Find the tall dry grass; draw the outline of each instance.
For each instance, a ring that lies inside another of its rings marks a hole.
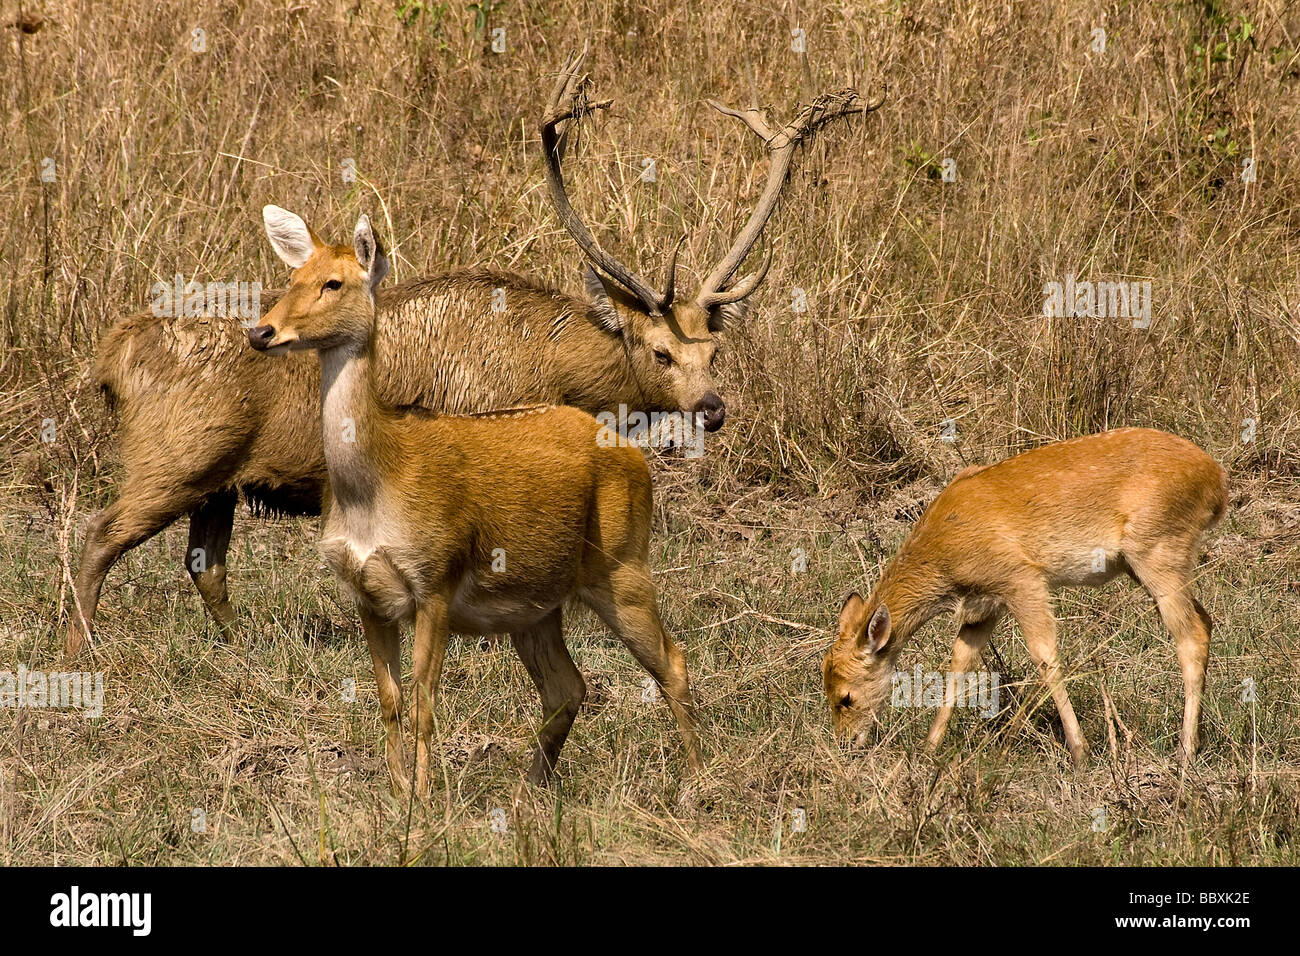
[[[282,275],[257,230],[257,207],[274,200],[341,227],[368,210],[391,236],[401,277],[458,265],[492,262],[574,287],[579,257],[545,205],[535,128],[542,94],[565,52],[589,39],[594,80],[617,104],[572,160],[575,198],[604,241],[653,273],[680,232],[690,235],[684,260],[699,273],[718,257],[761,187],[764,163],[752,135],[707,108],[704,99],[767,104],[780,116],[818,90],[845,84],[888,89],[887,107],[854,127],[830,131],[801,163],[770,235],[779,250],[755,320],[729,337],[726,373],[735,414],[718,467],[749,480],[792,480],[805,492],[826,481],[873,485],[1075,434],[1129,423],[1171,428],[1250,468],[1292,475],[1298,467],[1300,153],[1300,21],[1282,5],[933,4],[871,5],[730,4],[662,11],[656,4],[495,5],[478,31],[471,11],[429,4],[403,21],[390,4],[47,5],[40,33],[7,32],[4,135],[12,157],[4,184],[2,309],[7,391],[34,390],[6,408],[10,439],[30,448],[41,418],[68,419],[66,397],[106,323],[148,302],[151,283],[172,274],[278,282]],[[1150,330],[1119,320],[1042,319],[1042,284],[1066,277],[1152,281],[1154,308]],[[936,441],[943,419],[956,420],[955,448]],[[490,53],[490,31],[504,27],[507,53]],[[1106,29],[1106,53],[1090,52],[1092,27]],[[354,158],[361,181],[345,186],[340,165]],[[192,52],[191,26],[206,30],[207,53]],[[1242,183],[1241,160],[1255,158],[1258,181]],[[791,52],[794,27],[806,31],[807,55]],[[39,181],[42,158],[54,159],[56,182]],[[656,160],[657,183],[640,181],[645,157]],[[956,182],[938,176],[943,158],[956,160]],[[1244,418],[1257,420],[1255,441],[1243,443]],[[807,312],[792,312],[796,287],[806,294]]]
[[[1239,494],[1267,504],[1251,527],[1270,531],[1267,553],[1234,530],[1239,565],[1224,571],[1219,614],[1242,594],[1238,650],[1262,653],[1282,687],[1290,676],[1286,616],[1296,614],[1295,485],[1300,459],[1300,12],[1284,3],[917,2],[656,4],[647,2],[317,3],[4,2],[4,22],[38,10],[42,29],[3,31],[0,199],[0,321],[6,581],[0,585],[0,615],[24,625],[7,633],[4,661],[54,654],[59,588],[82,524],[112,489],[112,425],[85,377],[99,334],[120,315],[148,305],[152,283],[173,276],[280,284],[284,273],[262,237],[258,209],[274,201],[337,235],[367,211],[390,243],[398,279],[472,263],[514,268],[576,290],[580,259],[544,199],[536,123],[554,69],[585,40],[596,89],[617,101],[568,159],[572,198],[603,244],[654,276],[683,231],[689,282],[721,255],[764,184],[765,160],[751,134],[704,103],[765,104],[780,118],[824,88],[888,89],[886,106],[865,120],[828,130],[801,158],[768,235],[777,253],[753,320],[724,336],[728,423],[703,461],[659,464],[661,559],[697,569],[664,583],[671,618],[703,640],[733,613],[760,630],[692,653],[716,702],[742,696],[713,729],[734,753],[790,721],[798,748],[825,731],[810,666],[836,593],[867,582],[935,487],[966,462],[993,460],[1042,442],[1124,424],[1167,428],[1197,441],[1230,467]],[[318,664],[279,643],[350,627],[348,613],[317,593],[308,530],[294,526],[277,537],[245,527],[233,574],[268,648],[267,674],[292,675]],[[943,839],[970,840],[983,860],[1012,859],[1017,840],[1052,860],[1058,836],[1049,826],[1008,828],[988,846],[951,822],[906,818],[917,788],[931,798],[921,772],[878,792],[890,823],[881,849],[859,828],[822,849],[836,858],[945,859]],[[522,844],[518,859],[602,859],[596,847],[623,840],[623,859],[749,859],[715,830],[700,841],[645,835],[664,808],[638,791],[639,816],[621,804],[559,850]],[[1067,277],[1152,282],[1151,328],[1120,319],[1044,318],[1043,285]],[[203,633],[164,540],[113,573],[109,603],[143,602],[189,636]],[[58,816],[58,802],[19,793],[35,752],[18,744],[1,828],[7,852],[58,853],[31,829]],[[219,726],[225,683],[208,650],[166,645],[204,658],[197,688],[166,675],[158,692],[203,728]],[[797,781],[819,801],[864,806],[795,757],[760,783],[777,795],[740,829],[761,833]],[[802,584],[737,570],[765,540],[781,561],[806,531],[829,558]],[[1297,805],[1290,791],[1263,847],[1240,820],[1232,853],[1276,859]],[[1118,704],[1171,699],[1156,656]],[[278,690],[249,666],[245,684],[273,724]],[[753,613],[803,625],[790,657]],[[496,717],[489,678],[508,665],[494,660],[464,693]],[[986,798],[978,767],[949,794],[952,810]],[[1275,755],[1292,753],[1285,710],[1271,715]],[[164,782],[134,781],[122,801],[142,807]],[[72,842],[87,859],[118,853],[84,834]],[[256,843],[234,839],[226,860],[261,859]],[[1202,860],[1191,829],[1168,855]],[[352,721],[350,733],[370,755],[372,727]],[[354,666],[331,644],[321,671]],[[277,583],[239,581],[269,561]],[[311,824],[312,797],[284,796]],[[110,612],[110,635],[140,625]],[[1094,27],[1106,30],[1105,53],[1090,50]],[[279,745],[293,751],[294,730],[277,725]],[[358,182],[343,182],[343,160],[355,159]],[[506,53],[489,49],[495,29],[505,29]],[[644,158],[656,161],[656,182],[641,181]],[[1254,158],[1257,181],[1243,182],[1244,158]],[[805,33],[807,54],[792,51],[793,30]],[[206,52],[192,50],[194,27],[205,31]],[[731,566],[698,574],[704,556]],[[146,674],[179,666],[150,657]],[[39,440],[48,419],[58,440]]]

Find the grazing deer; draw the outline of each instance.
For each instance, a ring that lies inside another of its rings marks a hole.
[[[385,403],[374,369],[376,329],[375,291],[390,267],[365,215],[356,225],[352,247],[323,245],[293,213],[269,205],[263,210],[267,234],[277,254],[294,270],[289,290],[247,337],[256,351],[317,350],[321,366],[320,418],[329,483],[321,552],[343,588],[357,602],[379,687],[389,773],[395,788],[405,789],[407,776],[401,727],[400,624],[413,619],[415,634],[411,731],[416,741],[416,792],[426,794],[434,701],[449,631],[472,634],[508,632],[542,698],[543,716],[529,779],[539,783],[549,779],[586,689],[562,639],[561,606],[570,596],[581,600],[603,620],[658,682],[681,729],[692,766],[700,765],[692,700],[683,656],[660,622],[648,559],[652,504],[649,468],[640,450],[620,442],[588,413],[569,407],[537,406],[477,416],[438,416]]]
[[[1099,586],[1125,571],[1149,592],[1175,641],[1186,693],[1180,747],[1184,762],[1197,750],[1199,709],[1208,657],[1211,618],[1191,593],[1199,541],[1227,510],[1227,479],[1224,470],[1201,449],[1180,437],[1150,429],[1124,428],[1048,445],[991,466],[966,468],[930,504],[867,600],[850,593],[840,612],[837,638],[823,662],[824,686],[836,732],[860,741],[890,691],[895,662],[907,638],[934,616],[956,608],[960,622],[949,671],[957,675],[971,671],[1004,611],[1018,620],[1030,654],[1059,711],[1068,747],[1076,764],[1083,762],[1087,748],[1068,695],[1057,658],[1056,626],[1049,597],[1052,589],[1073,585]],[[942,741],[954,707],[951,691],[936,716],[926,742],[931,751]]]
[[[674,296],[675,251],[662,294],[599,247],[568,201],[560,168],[567,131],[557,125],[609,104],[587,106],[581,54],[567,63],[541,123],[551,200],[586,260],[585,297],[571,296],[515,274],[485,270],[457,272],[405,283],[378,296],[374,359],[376,384],[385,402],[457,414],[536,402],[569,404],[593,413],[620,408],[690,414],[710,432],[722,427],[726,410],[712,375],[722,326],[742,321],[768,266],[734,283],[733,276],[758,240],[786,182],[796,148],[830,120],[876,109],[848,93],[824,95],[784,127],[773,130],[756,110],[716,109],[740,119],[763,140],[772,162],[767,187],[731,248],[692,298]],[[120,320],[101,344],[93,376],[119,414],[124,479],[116,500],[93,517],[86,530],[65,645],[69,658],[85,647],[106,574],[119,558],[183,515],[190,516],[185,564],[212,618],[226,631],[236,620],[226,585],[227,554],[238,497],[242,494],[255,514],[318,515],[327,470],[318,427],[319,365],[303,352],[276,363],[262,363],[244,347],[245,331],[235,319],[167,319],[144,313]]]

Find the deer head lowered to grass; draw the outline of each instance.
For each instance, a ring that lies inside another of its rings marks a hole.
[[[722,324],[742,319],[767,266],[738,282],[730,282],[772,215],[798,146],[832,119],[875,109],[847,93],[822,97],[787,126],[770,129],[757,110],[723,112],[739,118],[763,140],[772,157],[767,188],[733,246],[692,299],[675,299],[671,280],[662,295],[599,248],[568,202],[560,171],[565,125],[585,112],[579,55],[568,62],[542,116],[550,199],[587,260],[585,297],[571,296],[516,274],[487,270],[455,272],[404,283],[377,296],[374,378],[384,400],[395,405],[418,405],[436,412],[474,412],[535,402],[565,403],[593,413],[629,409],[699,415],[706,430],[721,428],[726,412],[712,372]],[[245,347],[245,331],[236,319],[174,320],[144,313],[120,320],[102,340],[93,375],[118,412],[123,477],[116,500],[95,515],[86,528],[65,643],[66,655],[74,656],[86,645],[105,577],[119,558],[182,516],[190,517],[184,564],[211,615],[224,631],[236,621],[226,585],[227,557],[237,501],[242,494],[258,514],[318,514],[327,470],[318,427],[319,366],[313,357],[296,352],[280,362],[262,362]]]
[[[1057,655],[1056,627],[1049,594],[1055,588],[1074,585],[1098,586],[1125,572],[1148,590],[1175,642],[1186,693],[1179,749],[1185,762],[1197,750],[1199,709],[1208,658],[1211,618],[1192,593],[1200,540],[1227,510],[1227,477],[1222,467],[1193,443],[1159,430],[1124,428],[1048,445],[991,466],[966,468],[930,504],[868,598],[851,593],[841,609],[837,638],[823,661],[824,687],[836,732],[855,741],[864,739],[872,720],[890,694],[895,663],[904,644],[928,619],[956,609],[961,623],[948,673],[959,676],[972,670],[1000,618],[1008,611],[1019,623],[1030,654],[1058,709],[1069,749],[1076,764],[1084,760],[1087,747],[1068,695]],[[956,704],[948,687],[926,742],[931,750],[940,744]]]
[[[330,489],[320,547],[326,562],[358,605],[378,682],[390,778],[400,791],[410,778],[401,731],[400,624],[415,621],[414,692],[409,708],[416,752],[413,776],[418,793],[427,793],[432,711],[449,631],[472,634],[508,632],[542,697],[543,713],[530,780],[548,780],[585,693],[584,683],[563,642],[560,607],[571,596],[592,608],[659,683],[681,729],[692,765],[700,764],[692,701],[683,654],[661,626],[648,559],[651,501],[650,472],[641,451],[623,444],[586,412],[568,407],[542,406],[475,416],[431,416],[419,410],[400,410],[384,401],[374,368],[376,326],[374,293],[389,267],[366,216],[358,222],[351,247],[323,245],[294,214],[269,205],[264,211],[267,234],[276,251],[294,271],[290,288],[247,338],[260,353],[315,349],[321,361],[320,421]]]

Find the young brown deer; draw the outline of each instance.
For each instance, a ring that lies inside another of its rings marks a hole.
[[[321,362],[320,420],[330,489],[320,547],[326,562],[358,605],[379,689],[390,778],[400,791],[408,782],[401,727],[400,624],[415,620],[414,691],[410,708],[417,793],[426,794],[434,701],[449,631],[468,634],[509,633],[542,698],[543,714],[529,779],[547,781],[585,693],[585,683],[562,641],[561,606],[572,595],[594,610],[658,682],[681,729],[692,766],[700,764],[693,708],[684,657],[660,623],[648,559],[652,491],[648,467],[640,450],[620,443],[587,413],[569,407],[537,406],[480,416],[433,416],[421,410],[398,410],[382,400],[372,365],[375,348],[375,292],[389,265],[366,216],[356,226],[352,246],[324,246],[295,214],[267,205],[263,212],[268,236],[278,255],[295,270],[288,291],[247,338],[261,352],[315,349]]]
[[[960,624],[949,671],[956,675],[971,671],[1004,611],[1018,620],[1030,654],[1056,704],[1073,760],[1082,762],[1088,749],[1069,699],[1057,657],[1056,627],[1049,596],[1055,587],[1100,584],[1125,571],[1149,592],[1175,641],[1186,693],[1180,747],[1184,761],[1197,751],[1199,710],[1208,656],[1211,618],[1191,593],[1200,539],[1227,510],[1227,479],[1224,470],[1200,448],[1177,436],[1148,429],[1124,428],[1048,445],[991,466],[966,468],[932,501],[867,600],[850,593],[839,616],[838,637],[823,662],[824,686],[836,732],[860,742],[890,690],[894,664],[905,641],[932,617],[957,608]],[[950,691],[935,718],[926,743],[932,751],[942,740],[955,705]]]
[[[571,208],[560,167],[571,122],[608,103],[588,104],[582,54],[566,63],[540,123],[551,202],[585,258],[585,295],[572,296],[516,274],[487,270],[460,271],[404,283],[379,295],[374,359],[376,381],[386,402],[461,414],[536,402],[572,405],[594,413],[621,408],[695,415],[708,432],[722,427],[726,411],[712,372],[722,328],[743,321],[766,269],[732,281],[773,214],[799,146],[832,120],[876,109],[848,91],[821,96],[784,126],[769,127],[758,110],[736,111],[712,104],[760,136],[771,162],[767,185],[746,225],[694,295],[675,296],[673,257],[663,293],[603,250]],[[245,331],[237,318],[172,319],[144,313],[121,319],[102,340],[93,376],[118,413],[123,478],[116,500],[97,514],[86,528],[65,644],[69,658],[84,649],[106,575],[120,557],[184,515],[190,520],[184,563],[209,613],[224,631],[237,620],[226,589],[227,557],[237,502],[242,495],[257,514],[318,515],[326,470],[316,412],[320,387],[318,362],[303,353],[277,363],[262,362],[245,347]]]

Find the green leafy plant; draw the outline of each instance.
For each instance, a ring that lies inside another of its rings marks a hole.
[[[420,20],[424,21],[428,32],[433,33],[439,28],[448,10],[448,4],[440,2],[427,3],[422,0],[405,0],[397,7],[397,16],[404,26],[408,27]]]
[[[939,179],[942,174],[939,156],[925,150],[919,140],[913,140],[904,155],[904,162],[909,168],[921,173],[931,180]]]
[[[482,35],[486,30],[489,17],[496,9],[504,5],[503,0],[477,0],[477,2],[467,4],[466,9],[474,12],[474,30],[477,35]]]

